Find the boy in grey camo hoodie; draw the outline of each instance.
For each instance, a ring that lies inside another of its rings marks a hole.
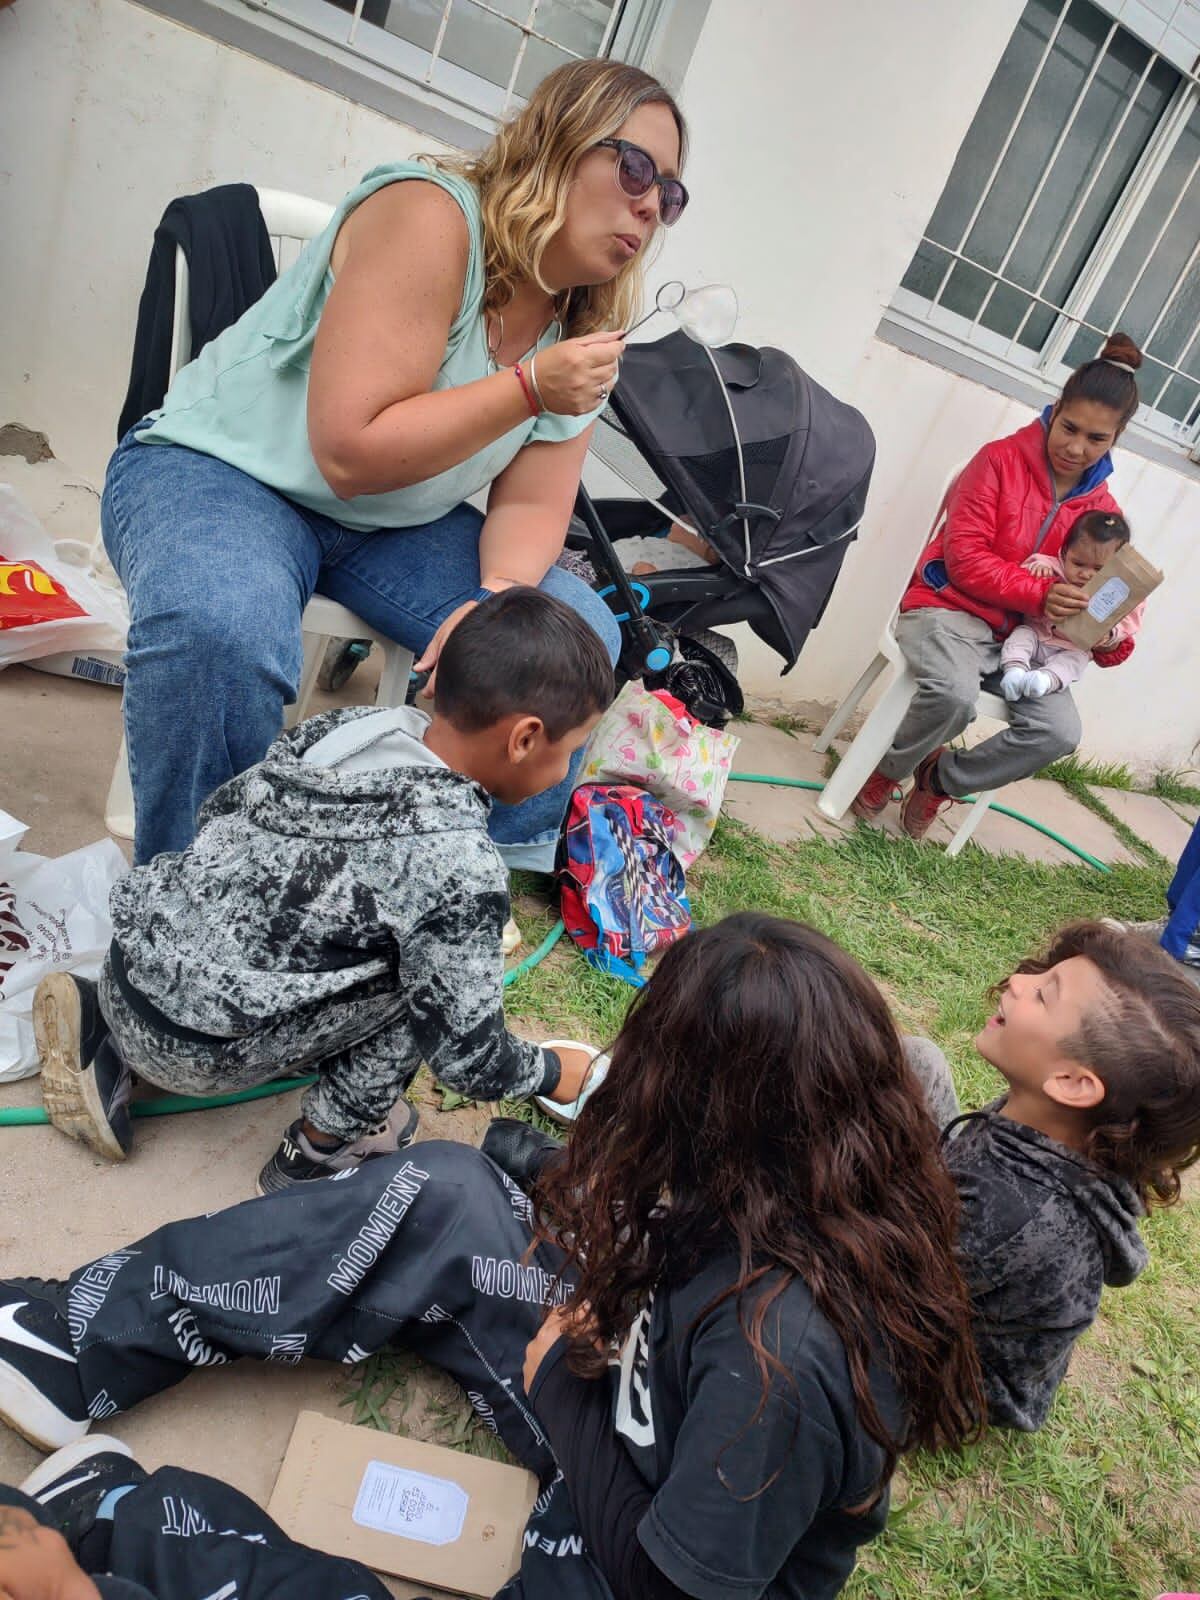
[[[123,1159],[130,1147],[129,1097],[135,1076],[170,1092],[203,1095],[242,1090],[290,1071],[316,1070],[302,1113],[258,1178],[262,1193],[345,1169],[411,1141],[418,1115],[404,1094],[422,1060],[451,1089],[486,1100],[542,1095],[568,1102],[577,1098],[590,1059],[580,1051],[546,1050],[508,1033],[503,1019],[501,935],[508,914],[507,873],[486,829],[491,796],[513,804],[558,783],[614,692],[612,670],[602,641],[567,606],[533,589],[512,588],[476,607],[453,630],[438,661],[433,719],[414,709],[353,708],[319,715],[280,735],[262,762],[222,786],[203,806],[194,843],[129,871],[111,894],[114,940],[97,986],[61,973],[42,981],[34,1006],[45,1105],[55,1126],[112,1159]]]
[[[976,1048],[1007,1082],[1007,1095],[980,1111],[960,1115],[945,1056],[927,1040],[906,1040],[907,1053],[943,1133],[943,1154],[961,1195],[959,1255],[972,1298],[974,1331],[991,1423],[1032,1431],[1044,1424],[1077,1340],[1096,1320],[1103,1288],[1131,1285],[1149,1259],[1138,1226],[1149,1204],[1178,1200],[1181,1171],[1200,1155],[1200,995],[1161,949],[1098,923],[1078,923],[1060,930],[1044,957],[1025,961],[997,990],[997,1008],[975,1039]]]

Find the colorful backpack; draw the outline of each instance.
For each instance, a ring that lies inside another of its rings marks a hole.
[[[562,916],[565,928],[592,966],[640,987],[644,981],[639,972],[647,956],[679,939],[692,925],[683,871],[673,848],[678,824],[670,809],[642,790],[628,785],[592,784],[576,789],[571,800],[558,866]]]

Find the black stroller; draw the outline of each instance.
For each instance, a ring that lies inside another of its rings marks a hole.
[[[674,658],[715,666],[724,684],[725,713],[740,709],[733,647],[708,629],[742,621],[782,657],[787,673],[823,613],[849,543],[862,520],[875,454],[875,438],[861,413],[827,393],[780,350],[731,344],[712,351],[677,331],[658,341],[630,346],[622,359],[619,380],[593,438],[593,453],[640,493],[639,499],[594,499],[581,488],[567,546],[590,561],[601,591],[623,625],[620,676],[659,683]],[[676,516],[717,552],[718,563],[629,577],[613,546],[623,538],[660,531]],[[621,467],[632,459],[641,480],[649,467],[662,489],[651,496]]]

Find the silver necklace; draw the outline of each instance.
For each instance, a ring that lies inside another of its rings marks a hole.
[[[485,338],[487,358],[493,373],[499,370],[498,354],[503,345],[504,337],[504,321],[502,312],[497,310],[492,314],[499,328],[493,341],[490,325],[485,325]]]

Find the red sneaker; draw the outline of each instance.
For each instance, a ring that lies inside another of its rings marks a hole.
[[[852,802],[850,809],[854,814],[867,819],[877,818],[892,800],[897,786],[894,780],[884,775],[877,770],[867,781]]]
[[[940,812],[954,803],[953,798],[935,793],[930,781],[932,772],[946,747],[942,746],[934,750],[921,761],[915,772],[913,785],[902,803],[900,820],[903,830],[914,839],[921,840]]]

